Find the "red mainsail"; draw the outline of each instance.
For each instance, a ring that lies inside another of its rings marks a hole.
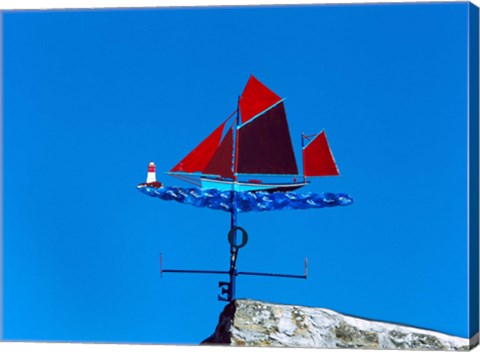
[[[244,174],[294,175],[298,174],[298,170],[294,153],[283,103],[279,103],[262,114],[239,128],[237,134],[238,141],[237,160],[238,160],[236,173]]]
[[[171,172],[184,172],[189,173],[200,172],[204,172],[205,167],[206,167],[212,158],[218,147],[223,133],[224,127],[227,121],[225,121],[213,132],[194,149],[173,168],[172,167]]]
[[[340,175],[327,141],[325,132],[322,132],[314,137],[303,149],[303,153],[304,175],[309,177],[316,176],[335,176]]]

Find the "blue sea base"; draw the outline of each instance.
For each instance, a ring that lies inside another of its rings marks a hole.
[[[149,196],[159,198],[163,200],[173,200],[183,204],[187,204],[199,207],[204,207],[215,210],[220,210],[232,212],[234,204],[236,212],[243,213],[253,211],[288,210],[289,209],[315,209],[327,207],[344,206],[352,204],[354,200],[347,194],[324,193],[316,194],[318,193],[276,192],[272,193],[259,191],[255,192],[250,192],[222,191],[214,189],[170,187],[153,188],[148,186],[138,189],[143,193]]]

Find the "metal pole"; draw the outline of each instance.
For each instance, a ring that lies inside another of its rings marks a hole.
[[[236,232],[237,222],[236,197],[236,190],[235,183],[237,180],[236,173],[237,171],[236,166],[237,161],[238,131],[235,127],[235,139],[233,161],[234,175],[234,179],[232,184],[231,205],[231,227],[230,231],[233,231],[233,239],[230,245],[230,251],[231,255],[230,260],[230,269],[229,271],[230,283],[228,295],[228,300],[231,301],[235,299],[237,270],[236,269],[236,263],[238,252],[238,248],[234,246],[237,240]],[[240,122],[240,114],[239,105],[240,97],[238,97],[237,104],[236,128]]]
[[[236,231],[235,229],[237,225],[237,221],[235,201],[235,191],[232,191],[232,200],[231,223],[231,230],[233,230],[233,240],[230,246],[230,254],[231,252],[229,273],[230,281],[230,288],[228,296],[228,300],[231,301],[235,299],[236,283],[236,278],[237,272],[236,267],[236,263],[238,252],[238,248],[233,245],[236,243]]]

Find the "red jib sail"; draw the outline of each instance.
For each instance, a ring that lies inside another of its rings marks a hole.
[[[239,100],[239,105],[242,123],[245,123],[260,113],[282,100],[281,98],[264,85],[252,75],[251,75]]]
[[[233,178],[233,126],[227,133],[208,164],[203,171],[206,174],[217,175],[221,176],[225,178]]]
[[[205,168],[212,158],[220,142],[223,132],[224,127],[227,121],[225,121],[213,132],[194,149],[173,168],[172,167],[171,172],[187,172],[185,173],[203,172]]]
[[[339,172],[332,154],[327,141],[325,132],[322,132],[314,137],[303,149],[304,176],[335,176],[339,175]]]

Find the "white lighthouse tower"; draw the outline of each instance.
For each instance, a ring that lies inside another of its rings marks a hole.
[[[146,182],[138,185],[137,188],[148,187],[158,188],[162,187],[162,184],[156,180],[156,166],[155,164],[152,160],[148,165],[148,169]]]
[[[153,161],[151,161],[148,166],[148,170],[146,182],[147,184],[150,183],[156,182],[156,166]]]

